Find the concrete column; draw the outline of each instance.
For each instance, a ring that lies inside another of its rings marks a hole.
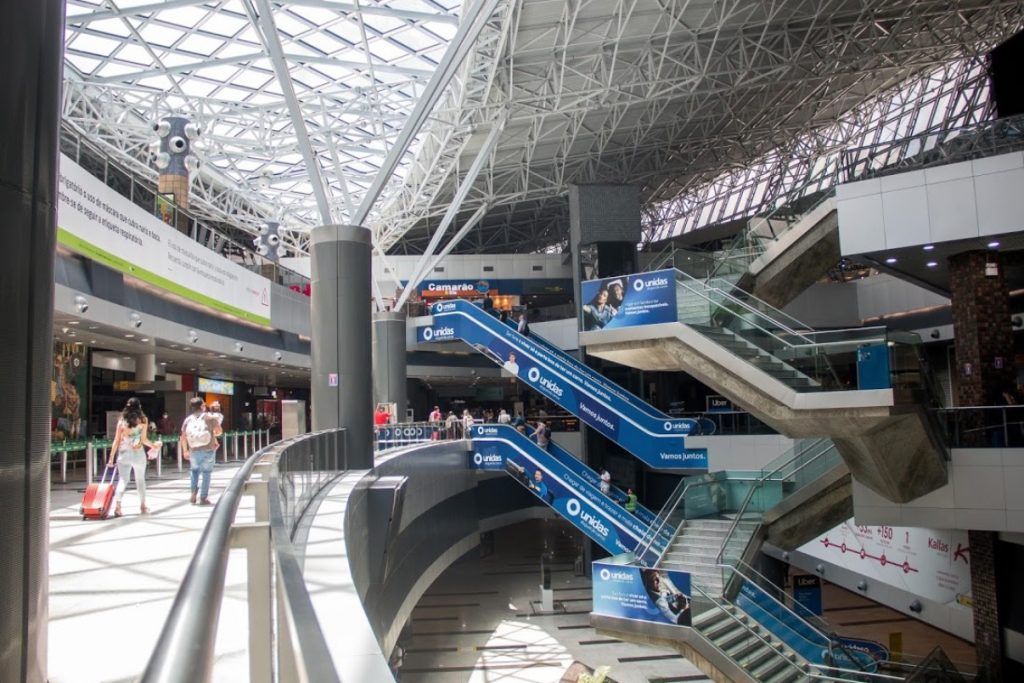
[[[151,382],[155,381],[157,366],[155,353],[147,353],[145,354],[140,354],[135,357],[135,381]]]
[[[0,669],[4,681],[47,681],[47,646],[50,381],[53,371],[53,338],[54,259],[58,194],[58,143],[65,1],[41,0],[28,3],[6,4],[0,27],[0,61],[7,66],[0,73],[0,89],[6,94],[0,106],[0,130],[4,131],[4,151],[0,158],[0,231],[5,248],[0,253],[0,292],[18,295],[5,296],[4,325],[0,327],[0,473],[0,558],[0,595],[5,596],[0,615]]]
[[[406,317],[404,313],[389,311],[373,314],[374,346],[374,390],[375,402],[392,402],[397,405],[398,413],[396,419],[401,422],[405,421],[407,402]]]
[[[992,251],[972,251],[951,256],[948,261],[956,356],[957,403],[960,407],[1002,404],[1001,391],[1014,385],[1014,354],[1008,292],[1000,253]],[[1003,652],[994,558],[996,533],[971,530],[969,534],[973,611],[977,665],[987,671],[988,680],[1002,680],[1002,662]],[[1001,416],[993,416],[986,430],[977,429],[983,440],[1002,439]],[[961,425],[966,428],[986,426],[979,415],[974,425]]]
[[[312,332],[311,405],[313,430],[346,427],[348,468],[365,469],[373,466],[372,440],[371,317],[371,244],[369,231],[358,226],[326,225],[312,229],[311,238],[311,322]]]

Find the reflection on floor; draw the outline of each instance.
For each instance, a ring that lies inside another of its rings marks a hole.
[[[692,664],[675,652],[622,642],[596,633],[589,625],[591,582],[574,571],[579,534],[562,520],[534,520],[494,532],[494,551],[483,558],[481,549],[470,552],[445,572],[430,588],[415,609],[402,638],[406,653],[401,673],[402,683],[519,682],[558,682],[576,660],[592,668],[603,665],[611,666],[610,678],[621,683],[636,683],[709,680]],[[550,554],[546,563],[551,569],[556,609],[551,614],[540,611],[540,556]]]

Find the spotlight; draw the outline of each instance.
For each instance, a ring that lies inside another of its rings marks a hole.
[[[260,243],[257,247],[257,252],[262,256],[266,256],[270,253],[270,249],[266,244]]]
[[[169,134],[171,127],[170,122],[165,119],[158,121],[152,124],[153,131],[161,138],[165,137]]]
[[[280,238],[278,234],[272,234],[267,237],[267,242],[270,246],[275,247],[280,243]]]
[[[185,166],[188,171],[193,172],[197,171],[201,165],[201,160],[196,156],[192,154],[188,154],[185,158],[184,162]]]
[[[169,166],[170,162],[170,155],[165,152],[160,152],[156,157],[155,162],[156,166],[161,170],[165,169]]]
[[[261,235],[267,235],[271,229],[271,225],[267,223],[264,223],[260,225],[259,231]]]
[[[89,307],[89,302],[85,297],[77,294],[74,298],[74,304],[76,308],[80,313],[84,313],[88,311]]]
[[[185,125],[184,129],[184,133],[186,137],[190,140],[194,140],[200,137],[202,131],[201,127],[196,123],[192,122]]]
[[[177,153],[184,152],[187,148],[187,141],[182,136],[174,136],[169,141],[168,146],[171,151]]]

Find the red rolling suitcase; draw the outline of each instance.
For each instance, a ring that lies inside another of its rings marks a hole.
[[[117,467],[106,467],[100,481],[89,484],[85,492],[80,510],[83,519],[106,519],[111,512],[117,480]],[[109,482],[107,478],[108,472],[110,476]]]

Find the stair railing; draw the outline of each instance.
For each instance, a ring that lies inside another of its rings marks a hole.
[[[756,484],[751,486],[737,512],[721,544],[716,559],[718,566],[726,565],[730,562],[729,549],[734,545],[741,523],[749,512],[755,497],[769,481],[782,481],[795,475],[828,454],[837,452],[833,443],[827,439],[817,439],[808,444],[781,463],[773,467],[773,463],[761,470],[762,475]],[[751,539],[756,534],[752,533],[738,541],[740,547],[737,557],[741,559]],[[802,459],[806,459],[786,474],[782,474],[784,470]],[[723,575],[723,586],[726,579]]]

